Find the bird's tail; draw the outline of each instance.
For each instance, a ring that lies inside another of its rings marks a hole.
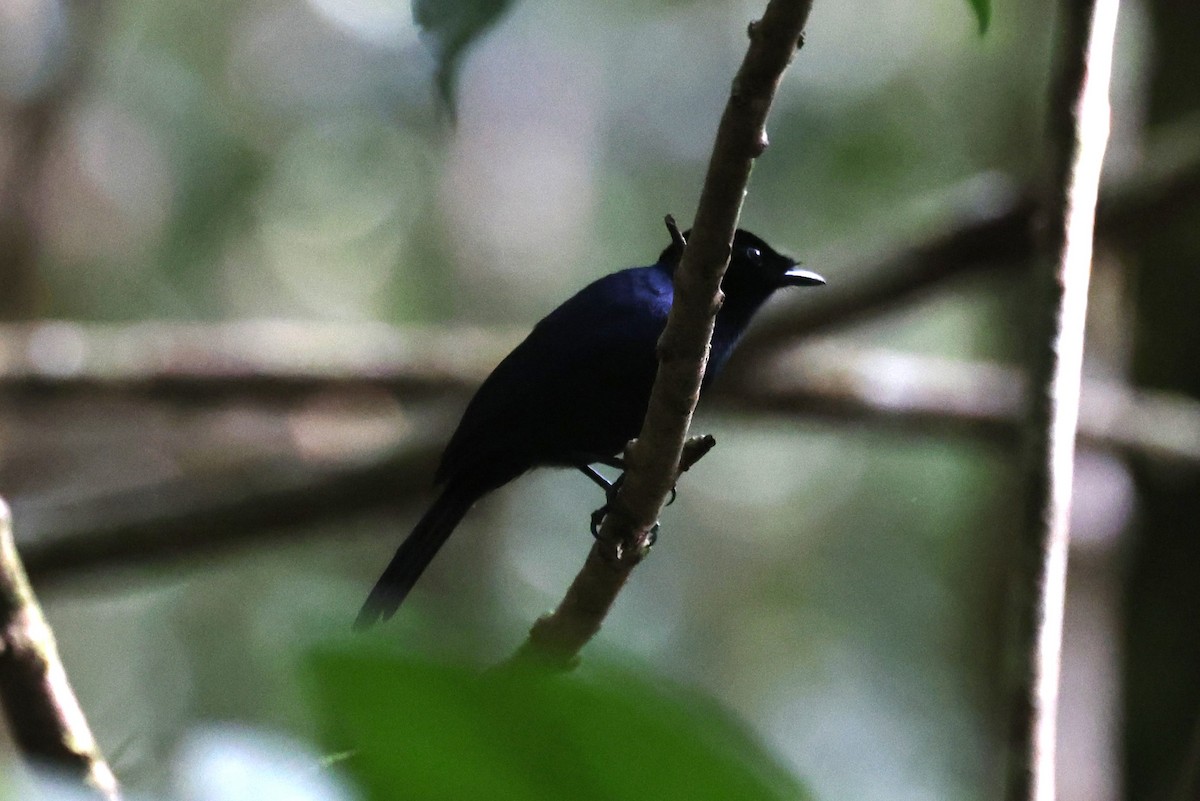
[[[400,546],[367,598],[357,617],[354,627],[358,629],[366,628],[381,619],[386,620],[394,614],[421,575],[469,509],[482,493],[471,486],[451,482],[444,490]]]

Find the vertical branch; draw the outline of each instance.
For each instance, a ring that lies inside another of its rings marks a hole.
[[[0,279],[4,285],[4,291],[0,293],[0,320],[19,320],[33,317],[36,304],[35,275],[38,247],[33,208],[39,170],[43,160],[41,151],[50,140],[48,102],[38,102],[14,114],[12,151],[17,155],[0,176]]]
[[[64,5],[69,31],[63,44],[65,55],[52,84],[42,89],[41,95],[23,102],[12,115],[12,157],[5,171],[0,172],[0,287],[0,320],[27,320],[37,317],[39,297],[37,269],[42,249],[38,227],[36,198],[58,129],[69,106],[87,77],[92,55],[97,46],[93,41],[101,12],[98,4],[81,0],[71,0]]]
[[[634,551],[642,547],[675,481],[682,451],[705,371],[715,318],[723,299],[720,288],[753,164],[768,146],[765,122],[780,81],[800,44],[812,4],[811,0],[770,0],[761,20],[749,24],[750,48],[732,84],[730,97],[721,119],[688,243],[674,276],[674,302],[658,345],[659,367],[642,430],[627,453],[628,470],[618,498],[630,514],[633,531],[620,532],[621,517],[612,515],[601,530],[601,540],[634,544]]]
[[[1037,278],[1042,302],[1035,331],[1042,332],[1031,361],[1031,389],[1027,419],[1027,463],[1024,476],[1025,512],[1014,585],[1016,606],[1015,657],[1020,660],[1015,673],[1017,685],[1011,715],[1008,801],[1053,801],[1057,701],[1066,577],[1069,515],[1094,220],[1101,167],[1109,130],[1108,92],[1118,0],[1062,0],[1062,35],[1048,109],[1049,147],[1042,250]]]
[[[52,767],[76,774],[103,797],[112,801],[119,798],[119,788],[112,772],[99,750],[59,658],[53,634],[42,613],[28,581],[13,540],[10,514],[7,505],[0,499],[0,699],[14,739],[27,758],[36,765]]]

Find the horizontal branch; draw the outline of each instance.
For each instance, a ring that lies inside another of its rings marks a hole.
[[[426,494],[438,452],[448,433],[448,427],[421,426],[426,433],[383,455],[323,465],[275,461],[171,480],[98,498],[75,499],[65,506],[15,502],[21,524],[18,532],[29,572],[39,583],[64,578],[78,571],[110,566],[184,560],[197,555],[218,553],[282,535],[299,525],[403,506]],[[1023,395],[1021,372],[1013,367],[829,344],[795,349],[768,364],[747,383],[719,382],[708,401],[712,409],[733,413],[798,415],[869,425],[885,431],[933,436],[959,436],[1016,448]],[[1083,444],[1196,469],[1200,464],[1200,403],[1169,393],[1133,390],[1116,382],[1094,379],[1085,381],[1079,431]],[[468,382],[466,373],[453,379],[455,384]]]
[[[212,324],[149,322],[126,325],[65,322],[0,324],[0,391],[16,396],[41,397],[50,394],[110,392],[189,402],[234,396],[278,400],[318,391],[382,387],[399,394],[473,390],[521,337],[521,330],[423,327],[398,328],[381,324],[337,324],[266,320]]]
[[[1020,418],[1025,404],[1025,379],[1020,369],[991,362],[972,362],[893,351],[823,343],[799,348],[764,365],[745,382],[720,384],[713,399],[722,410],[814,416],[832,420],[869,423],[887,429],[932,436],[959,435],[990,441],[1002,446],[1018,447]],[[1082,444],[1195,469],[1200,466],[1200,402],[1172,393],[1134,389],[1115,380],[1084,378],[1078,431]]]
[[[280,460],[239,466],[230,470],[184,476],[96,498],[74,499],[65,506],[12,501],[18,515],[18,530],[28,572],[39,584],[91,569],[178,560],[229,549],[282,534],[298,526],[343,519],[348,515],[399,507],[427,491],[445,433],[426,427],[424,434],[409,439],[384,454],[328,465],[310,465],[297,461]]]
[[[235,395],[280,398],[313,391],[358,386],[383,386],[398,392],[472,390],[519,340],[524,330],[346,324],[262,320],[212,324],[149,322],[127,325],[50,322],[0,325],[0,391],[26,394],[113,391],[161,398],[194,400]],[[900,306],[951,277],[1006,266],[1018,269],[1033,256],[1032,204],[1023,192],[998,201],[994,190],[988,189],[963,201],[944,224],[912,241],[895,243],[874,256],[857,258],[858,266],[827,269],[840,279],[795,303],[791,313],[775,314],[749,331],[727,375],[802,338]],[[1136,175],[1102,191],[1097,216],[1098,237],[1118,239],[1145,234],[1177,214],[1191,212],[1200,201],[1200,121],[1197,117],[1160,134]]]
[[[198,398],[239,396],[284,401],[297,396],[348,392],[367,387],[395,393],[434,396],[472,392],[521,336],[517,329],[497,330],[312,324],[274,321],[225,324],[139,324],[134,326],[52,323],[0,326],[0,390],[11,397],[103,391],[144,395],[163,400],[192,401]],[[770,359],[754,360],[740,377],[724,376],[709,401],[722,407],[861,418],[912,429],[942,430],[944,424],[971,433],[1005,430],[1020,404],[1020,376],[1013,368],[828,344],[774,352]],[[1200,445],[1191,426],[1195,404],[1175,395],[1134,390],[1118,383],[1085,379],[1081,436],[1094,444],[1154,458],[1200,463]],[[71,369],[61,366],[55,347],[72,351]],[[36,343],[60,338],[75,344],[50,347]],[[284,471],[279,480],[301,486]],[[256,495],[245,481],[231,481]]]
[[[280,398],[313,391],[356,386],[383,386],[398,392],[435,392],[473,389],[525,333],[517,327],[503,330],[444,327],[393,327],[382,324],[343,324],[264,320],[214,324],[149,322],[127,325],[50,322],[0,325],[0,391],[30,394],[111,391],[168,399],[194,400],[235,395]],[[726,375],[748,370],[759,357],[768,358],[785,344],[901,306],[950,277],[1006,266],[1018,269],[1033,256],[1032,204],[1022,192],[997,201],[995,192],[988,189],[962,203],[944,224],[914,241],[895,243],[876,256],[857,259],[859,267],[832,266],[827,272],[840,278],[819,292],[808,294],[789,312],[762,321],[748,333]],[[1160,134],[1137,175],[1103,191],[1098,208],[1097,236],[1119,239],[1143,234],[1200,203],[1200,118]]]

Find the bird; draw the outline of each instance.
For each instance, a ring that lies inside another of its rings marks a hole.
[[[573,467],[604,484],[592,464],[620,465],[619,455],[640,430],[658,366],[656,347],[673,301],[673,275],[680,262],[689,232],[680,236],[674,228],[672,242],[652,265],[619,270],[594,281],[552,311],[503,359],[477,390],[445,448],[433,480],[442,490],[392,558],[363,605],[354,627],[360,629],[392,616],[469,509],[484,496],[538,466]],[[716,316],[702,395],[726,362],[756,312],[775,291],[785,287],[823,285],[825,280],[747,231],[738,228],[733,239],[729,264],[721,284],[724,300]]]

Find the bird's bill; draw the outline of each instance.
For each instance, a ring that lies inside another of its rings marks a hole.
[[[783,273],[782,286],[807,286],[824,285],[826,282],[822,276],[814,272],[808,270],[802,269],[798,266],[794,266]]]

